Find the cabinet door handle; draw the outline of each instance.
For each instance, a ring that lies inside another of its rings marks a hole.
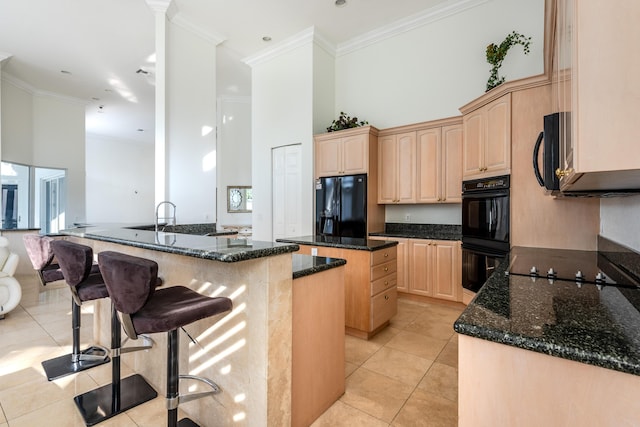
[[[387,295],[385,295],[385,300],[389,300],[389,296]]]
[[[388,257],[388,253],[384,253],[384,256],[385,258]]]
[[[386,286],[388,286],[388,281],[385,281],[384,284]]]
[[[388,267],[385,267],[384,270],[385,272],[388,271]]]

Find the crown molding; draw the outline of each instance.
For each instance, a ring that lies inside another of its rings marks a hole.
[[[336,51],[336,56],[341,56],[355,51],[389,38],[442,19],[462,12],[488,2],[490,0],[451,0],[443,4],[410,16],[347,41],[339,44]]]
[[[149,8],[156,12],[164,13],[167,15],[173,14],[177,9],[175,5],[172,0],[145,0],[145,1]]]
[[[297,48],[311,43],[315,43],[334,57],[336,51],[335,46],[323,36],[317,32],[314,25],[304,30],[267,49],[261,51],[241,60],[243,62],[252,67],[261,63],[265,62]]]
[[[212,32],[194,24],[179,13],[170,18],[171,22],[191,32],[208,41],[216,46],[226,40],[226,37],[220,34]]]
[[[26,82],[23,81],[4,71],[1,74],[1,80],[10,84],[17,88],[25,91],[33,96],[54,98],[65,102],[78,105],[87,105],[91,102],[83,99],[63,95],[53,92],[40,90]]]
[[[3,63],[9,60],[13,55],[8,53],[2,52],[0,50],[0,67],[1,67]]]

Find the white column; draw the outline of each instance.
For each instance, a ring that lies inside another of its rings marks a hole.
[[[6,53],[0,52],[0,161],[2,158],[2,112],[1,108],[2,92],[2,82],[1,84],[2,76],[2,67],[3,63],[12,57],[12,55]]]
[[[167,122],[166,94],[167,90],[166,83],[167,45],[167,29],[168,25],[167,12],[172,4],[172,0],[146,0],[147,4],[153,11],[155,15],[155,42],[156,64],[155,87],[155,204],[168,199],[168,182],[167,173],[168,167],[166,155],[167,149],[167,140],[166,136]]]

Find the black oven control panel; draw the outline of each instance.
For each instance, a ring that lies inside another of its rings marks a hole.
[[[462,184],[462,194],[467,193],[479,191],[487,191],[496,190],[509,189],[510,185],[510,178],[509,174],[504,176],[501,176],[481,179],[468,181],[464,181]]]

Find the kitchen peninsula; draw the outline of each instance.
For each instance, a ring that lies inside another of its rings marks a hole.
[[[460,427],[482,425],[502,426],[581,425],[606,426],[636,425],[640,423],[637,400],[640,393],[640,290],[632,280],[640,271],[640,255],[609,240],[598,237],[597,268],[615,281],[598,283],[509,274],[513,269],[518,255],[531,254],[538,260],[551,255],[556,258],[557,251],[537,248],[512,248],[509,258],[499,265],[454,325],[458,333],[459,357],[459,423]],[[583,254],[569,251],[564,253],[572,259]]]
[[[159,264],[159,274],[165,286],[184,285],[205,295],[230,297],[233,301],[234,310],[219,322],[212,325],[205,319],[184,327],[195,343],[183,336],[181,340],[181,373],[205,376],[218,383],[223,392],[213,398],[201,399],[180,405],[180,409],[202,425],[211,425],[211,419],[218,425],[258,426],[287,425],[291,424],[292,348],[292,286],[293,282],[292,253],[298,249],[298,245],[129,229],[118,227],[83,227],[61,231],[67,239],[91,246],[96,254],[106,250],[117,251],[154,260]],[[124,363],[143,376],[162,394],[164,390],[166,371],[166,334],[153,334],[154,347],[149,351],[130,353],[123,356]],[[94,335],[102,345],[108,346],[110,335],[110,301],[105,299],[96,302],[94,317]]]

